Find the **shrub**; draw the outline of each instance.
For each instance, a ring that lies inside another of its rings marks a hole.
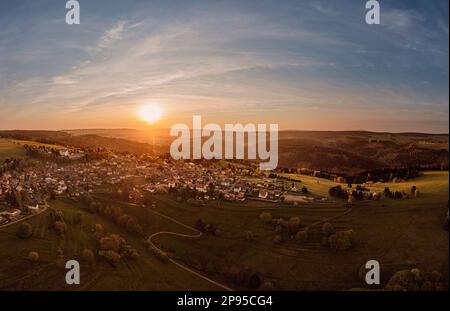
[[[283,227],[281,225],[277,225],[275,228],[275,232],[277,233],[281,233],[283,231]]]
[[[56,221],[55,220],[54,227],[56,231],[59,235],[64,235],[67,229],[67,226],[65,222],[60,220]]]
[[[64,215],[62,211],[58,210],[57,210],[54,215],[55,220],[58,221],[64,221]]]
[[[274,243],[277,244],[281,243],[282,241],[282,237],[280,235],[276,235],[273,240]]]
[[[354,235],[353,230],[347,230],[337,233],[338,234],[333,234],[329,237],[328,241],[330,248],[334,249],[335,250],[343,251],[349,249],[353,244]]]
[[[114,239],[110,237],[104,237],[100,239],[100,249],[106,251],[113,251],[118,252],[120,247],[120,245],[117,240]]]
[[[403,197],[403,196],[402,192],[399,191],[395,191],[394,194],[394,198],[397,199],[402,199]]]
[[[84,215],[80,212],[78,212],[74,215],[73,222],[75,224],[82,224],[83,216]]]
[[[125,214],[121,216],[120,216],[117,221],[118,225],[124,227],[125,227],[130,218],[130,216],[126,214]]]
[[[256,289],[260,287],[262,283],[261,277],[256,273],[253,273],[249,278],[249,287],[252,289]]]
[[[346,191],[339,185],[334,187],[333,187],[329,189],[329,194],[332,196],[344,199],[348,199],[348,196],[347,191]]]
[[[100,224],[95,224],[93,229],[93,233],[96,238],[96,239],[100,240],[104,235],[104,229],[102,225]]]
[[[259,286],[259,290],[266,291],[270,291],[274,290],[274,286],[272,282],[268,281],[264,281],[260,287]]]
[[[354,196],[352,195],[351,194],[348,198],[348,202],[347,202],[350,206],[354,204],[355,200]]]
[[[167,253],[157,248],[150,245],[149,250],[161,261],[165,263],[167,263],[169,262],[169,258]]]
[[[139,254],[136,249],[134,249],[131,245],[127,244],[122,244],[120,248],[120,255],[126,258],[134,260],[138,258],[139,256]]]
[[[31,224],[30,224],[27,222],[22,222],[19,227],[16,233],[17,238],[26,239],[32,236],[33,230]]]
[[[328,236],[332,235],[335,231],[335,230],[331,223],[327,222],[323,224],[322,229],[322,234],[328,237]]]
[[[39,259],[39,253],[35,251],[30,251],[27,258],[29,258],[27,259],[33,262],[37,262]]]
[[[318,229],[315,229],[311,227],[306,227],[304,231],[306,232],[308,238],[309,238],[315,235]]]
[[[300,224],[301,222],[299,217],[291,217],[289,220],[288,225],[288,229],[290,233],[295,233],[299,230]]]
[[[418,290],[420,289],[419,284],[415,281],[415,277],[411,270],[402,270],[397,272],[396,272],[391,278],[385,288],[387,290],[403,291],[406,290]]]
[[[213,224],[207,224],[204,229],[204,232],[212,235],[216,235],[216,232],[217,230]]]
[[[224,275],[225,279],[226,279],[230,282],[235,283],[233,284],[238,284],[242,285],[243,283],[244,278],[243,271],[238,267],[232,266],[234,267],[227,267],[223,268],[222,274]]]
[[[272,213],[266,212],[262,212],[259,217],[263,223],[270,223],[272,222],[272,218],[273,218],[271,214]]]
[[[343,233],[351,242],[353,245],[354,241],[354,231],[351,229],[347,230],[346,229]]]
[[[61,269],[65,267],[65,261],[66,263],[64,255],[61,251],[61,253],[59,253],[56,257],[55,263],[57,267]]]
[[[127,221],[126,226],[126,228],[128,232],[134,233],[138,235],[143,235],[143,230],[136,218],[132,217]]]
[[[308,234],[306,230],[301,231],[297,232],[296,236],[295,237],[296,241],[301,244],[305,243],[308,239]]]
[[[84,261],[89,265],[95,263],[95,256],[92,250],[90,249],[84,249],[82,252],[82,256],[81,256],[83,261]]]
[[[121,258],[121,257],[117,252],[110,250],[100,250],[98,253],[99,256],[104,258],[108,263],[114,267],[117,267],[120,262]]]
[[[198,231],[205,232],[205,229],[206,225],[203,221],[202,219],[198,219],[195,224],[195,227]]]
[[[104,229],[102,225],[100,224],[95,224],[94,227],[94,232],[103,233],[104,231]]]
[[[394,197],[393,196],[393,194],[388,187],[385,187],[384,191],[383,192],[384,196],[388,198]]]

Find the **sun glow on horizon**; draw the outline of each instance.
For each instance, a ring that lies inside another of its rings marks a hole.
[[[152,104],[154,103],[150,104],[146,104],[140,107],[139,112],[139,114],[140,118],[148,123],[154,123],[160,120],[163,114],[163,109],[157,104]]]

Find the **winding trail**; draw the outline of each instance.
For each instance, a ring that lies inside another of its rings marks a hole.
[[[204,234],[195,228],[185,224],[171,217],[151,209],[149,209],[152,213],[171,221],[195,233],[191,234],[186,234],[170,231],[161,231],[151,234],[147,240],[151,246],[160,251],[165,252],[153,241],[157,236],[167,235],[185,238],[194,239],[200,238]],[[188,267],[180,262],[168,256],[168,260],[175,265],[184,270],[214,285],[224,290],[228,291],[232,291],[234,290],[225,285],[209,278]],[[354,209],[350,208],[344,212],[322,220],[309,225],[308,228],[311,227],[316,226],[322,223],[341,217],[350,213]],[[127,203],[128,205],[135,206],[140,206],[133,203]]]
[[[153,213],[159,216],[167,219],[187,229],[196,232],[193,234],[185,234],[169,231],[162,231],[154,233],[148,238],[148,241],[151,245],[153,247],[160,251],[164,251],[154,243],[153,240],[155,237],[163,235],[168,235],[186,238],[196,239],[201,237],[203,234],[202,232],[175,219],[171,217],[158,212],[153,210],[149,210]],[[168,260],[180,268],[218,287],[224,290],[233,291],[232,289],[221,283],[215,281],[203,275],[170,257],[168,255]]]
[[[345,212],[341,213],[338,214],[324,219],[313,223],[305,227],[304,230],[308,229],[312,227],[317,226],[326,222],[329,222],[333,220],[346,215],[352,212],[353,208],[351,207],[352,208],[348,208]]]

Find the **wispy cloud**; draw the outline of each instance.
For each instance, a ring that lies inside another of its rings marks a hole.
[[[382,20],[381,24],[390,30],[398,32],[402,32],[410,30],[416,23],[421,23],[426,20],[424,16],[417,12],[409,10],[404,10],[395,9],[383,12],[382,16]]]
[[[111,47],[112,44],[117,41],[122,39],[123,32],[125,31],[126,23],[125,21],[119,21],[111,28],[105,31],[104,35],[101,37],[96,47],[98,49],[103,49]]]
[[[54,125],[95,126],[96,116],[100,116],[112,126],[133,126],[133,108],[147,101],[160,101],[176,117],[200,111],[218,118],[248,116],[289,120],[307,124],[315,120],[364,118],[367,114],[382,119],[390,119],[400,114],[405,118],[440,118],[448,116],[448,108],[442,104],[448,101],[448,69],[442,69],[448,60],[448,24],[442,16],[435,20],[427,10],[405,9],[384,5],[382,15],[382,26],[375,28],[364,25],[363,6],[355,6],[353,1],[343,1],[339,5],[317,0],[312,2],[281,2],[276,5],[263,4],[254,6],[252,10],[241,4],[202,3],[201,10],[193,4],[185,3],[176,13],[170,6],[156,10],[145,1],[135,8],[122,7],[124,11],[112,16],[83,17],[83,25],[58,29],[42,22],[34,35],[18,41],[15,31],[5,31],[0,34],[10,44],[0,47],[0,108],[8,113],[8,121],[0,116],[1,124],[18,124],[31,118],[37,124],[45,124],[51,118]],[[123,117],[128,123],[118,125],[117,116]],[[38,110],[46,111],[45,117],[39,115]]]

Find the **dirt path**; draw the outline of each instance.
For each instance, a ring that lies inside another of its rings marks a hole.
[[[335,219],[339,218],[348,214],[354,209],[352,208],[348,208],[345,212],[341,213],[338,214],[324,219],[311,224],[305,227],[304,230],[308,229],[315,226],[322,224],[326,222],[329,222]]]
[[[151,246],[161,251],[164,251],[154,243],[153,239],[159,236],[164,235],[168,235],[186,238],[196,239],[201,237],[203,234],[202,232],[173,218],[153,210],[149,210],[153,213],[159,216],[169,220],[185,228],[194,232],[194,234],[184,234],[176,232],[168,231],[162,231],[154,233],[148,238],[148,242],[152,245]],[[168,257],[168,260],[180,268],[218,287],[224,290],[232,291],[232,289],[221,283],[215,281],[207,277],[192,269],[177,261],[172,258]]]

